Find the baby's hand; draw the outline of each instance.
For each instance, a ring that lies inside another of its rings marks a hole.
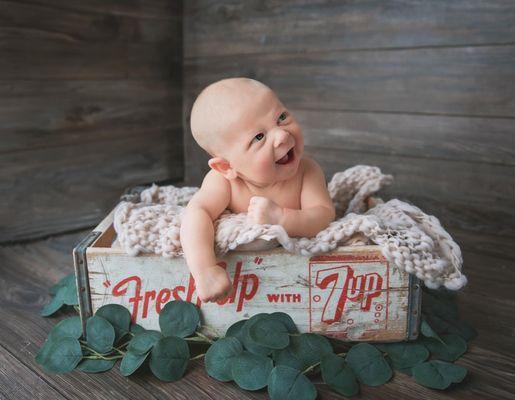
[[[250,200],[247,217],[247,222],[253,224],[280,224],[283,216],[283,209],[273,201],[265,197],[253,196]]]
[[[213,302],[224,299],[232,293],[232,285],[228,274],[225,269],[217,265],[214,265],[203,269],[195,279],[196,290],[198,296],[202,302]]]

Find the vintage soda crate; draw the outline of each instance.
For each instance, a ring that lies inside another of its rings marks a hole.
[[[200,307],[204,333],[209,336],[223,336],[227,328],[235,322],[258,313],[280,311],[290,314],[301,332],[315,332],[343,340],[360,341],[398,341],[415,339],[418,334],[421,289],[416,278],[395,268],[382,255],[378,246],[355,246],[341,247],[328,254],[308,257],[291,254],[280,247],[265,251],[235,251],[229,253],[218,263],[228,270],[233,282],[234,292],[230,298],[218,303],[201,303],[196,295],[194,281],[183,258],[170,259],[155,255],[146,254],[135,257],[127,255],[122,249],[111,247],[115,236],[112,211],[73,251],[83,327],[87,318],[103,305],[113,303],[121,304],[130,310],[133,321],[149,329],[159,330],[158,314],[166,302],[176,299],[189,301]]]

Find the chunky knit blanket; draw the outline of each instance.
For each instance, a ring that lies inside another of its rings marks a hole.
[[[215,222],[215,251],[220,256],[230,250],[240,249],[257,242],[276,241],[288,251],[308,256],[330,251],[341,245],[348,244],[358,235],[380,246],[384,257],[398,268],[416,276],[431,288],[445,287],[452,290],[459,290],[468,281],[461,271],[463,261],[460,248],[442,226],[437,218],[426,214],[413,205],[396,199],[376,204],[367,211],[370,196],[393,181],[392,176],[382,174],[378,167],[359,165],[334,175],[327,187],[336,209],[337,219],[313,238],[290,238],[281,225],[252,225],[246,223],[246,214],[235,214],[225,211]],[[114,223],[118,243],[128,254],[153,253],[168,257],[181,256],[180,229],[182,211],[198,188],[190,187],[158,186],[154,185],[140,193],[127,198],[115,208]]]

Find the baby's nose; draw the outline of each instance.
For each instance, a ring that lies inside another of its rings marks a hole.
[[[289,133],[283,129],[277,128],[274,136],[274,147],[278,147],[287,142],[288,140]]]

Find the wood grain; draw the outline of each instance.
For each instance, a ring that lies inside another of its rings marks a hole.
[[[185,2],[185,54],[186,58],[236,54],[307,53],[325,51],[387,48],[402,47],[476,45],[488,43],[513,43],[514,31],[515,5],[509,1],[492,1],[485,3],[480,0],[460,0],[451,2],[440,0],[428,2],[421,0],[412,1],[388,0],[377,2],[320,0],[316,1],[297,0],[249,1],[225,1],[196,0]]]
[[[259,80],[273,88],[287,107],[297,109],[370,111],[478,116],[494,116],[515,117],[515,101],[512,95],[515,91],[515,45],[498,46],[445,48],[428,48],[393,50],[379,50],[347,53],[338,51],[317,53],[316,57],[309,53],[262,54],[244,56],[205,57],[192,59],[185,58],[184,65],[186,106],[190,105],[192,100],[206,85],[219,79],[235,76],[245,76]]]

